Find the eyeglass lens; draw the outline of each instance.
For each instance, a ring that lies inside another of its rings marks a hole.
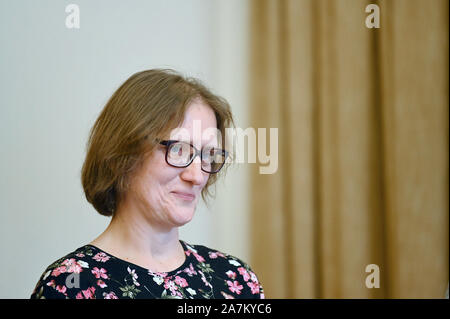
[[[181,167],[189,165],[191,161],[196,154],[196,151],[193,146],[187,143],[183,142],[177,142],[170,145],[167,152],[167,159],[170,165]],[[202,161],[201,162],[203,170],[209,172],[215,172],[219,170],[223,165],[226,159],[224,153],[222,149],[211,147],[204,147],[202,150],[201,157]]]

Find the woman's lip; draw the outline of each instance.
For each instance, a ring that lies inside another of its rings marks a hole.
[[[195,199],[195,195],[189,194],[190,193],[178,192],[171,192],[176,195],[176,196],[188,201],[193,201]]]

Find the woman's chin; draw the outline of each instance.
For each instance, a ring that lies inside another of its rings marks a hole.
[[[179,227],[184,225],[188,223],[193,219],[195,210],[189,209],[181,209],[176,212],[177,213],[172,215],[172,218],[174,221],[178,226]]]

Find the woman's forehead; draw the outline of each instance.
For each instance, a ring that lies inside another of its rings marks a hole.
[[[200,100],[196,100],[190,104],[185,113],[183,123],[178,127],[170,131],[170,140],[177,140],[187,142],[192,144],[195,146],[202,145],[217,144],[218,140],[220,140],[221,133],[217,126],[216,116],[212,108]]]
[[[206,104],[202,103],[189,104],[191,105],[187,109],[184,115],[183,121],[179,127],[191,128],[195,128],[196,125],[201,127],[202,129],[206,129],[212,127],[216,128],[217,124],[216,117],[213,109]]]

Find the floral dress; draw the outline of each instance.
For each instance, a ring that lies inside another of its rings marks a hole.
[[[79,248],[53,263],[45,270],[38,282],[31,296],[32,299],[49,298],[104,299],[135,298],[183,298],[187,299],[208,298],[221,298],[232,299],[236,298],[257,299],[265,298],[263,289],[257,277],[247,264],[235,257],[200,245],[191,245],[180,240],[186,256],[184,263],[178,268],[169,272],[154,272],[111,255],[95,246],[87,245]]]

